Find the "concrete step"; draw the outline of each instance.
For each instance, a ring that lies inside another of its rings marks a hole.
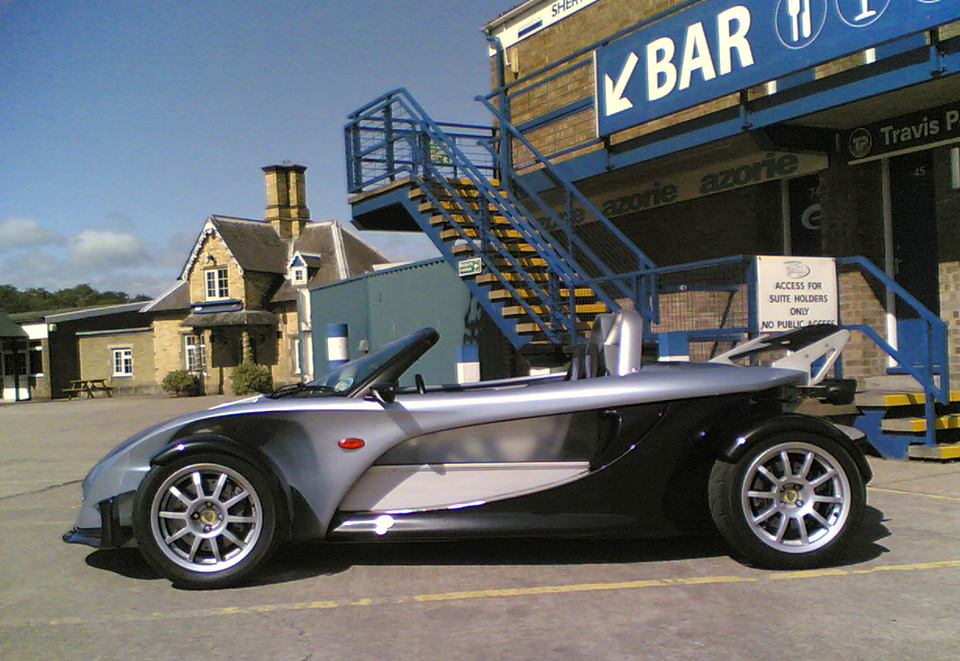
[[[531,322],[529,323],[518,323],[516,326],[516,330],[519,334],[526,335],[540,333],[542,329],[535,323]],[[577,322],[577,331],[580,333],[584,333],[590,329],[591,325],[589,322]]]
[[[454,228],[442,230],[440,234],[441,239],[445,241],[462,239],[464,235],[472,239],[478,239],[480,235],[480,231],[476,227],[464,226],[462,228],[463,235],[461,235],[461,232]],[[504,242],[518,240],[524,240],[524,235],[515,230],[498,226],[494,226],[489,232]]]
[[[518,257],[525,255],[536,254],[535,248],[526,243],[516,243],[505,246],[511,255]],[[479,252],[479,246],[468,244],[470,243],[462,243],[452,246],[451,250],[454,254],[475,253]]]
[[[874,391],[889,392],[922,392],[923,388],[914,378],[908,375],[899,375],[884,374],[880,375],[858,378],[860,390],[868,392]]]
[[[873,408],[887,408],[922,405],[926,402],[924,392],[883,390],[857,392],[855,402],[859,406]],[[960,402],[960,391],[950,391],[950,402]]]
[[[576,307],[576,313],[578,317],[595,315],[605,313],[610,311],[608,307],[602,303],[595,303],[591,304],[578,304]],[[507,306],[502,309],[502,313],[505,317],[520,316],[527,314],[527,311],[521,306]],[[542,315],[548,314],[550,310],[548,307],[540,305],[529,306],[535,314]]]
[[[912,459],[934,461],[954,461],[960,459],[960,443],[952,444],[940,444],[933,446],[913,444],[908,447],[908,456]]]
[[[925,418],[921,417],[899,417],[884,419],[881,423],[881,428],[885,431],[901,433],[924,434],[927,430],[927,422]],[[949,414],[938,416],[934,419],[934,429],[938,431],[956,430],[960,428],[960,414]]]
[[[877,444],[887,444],[887,450],[902,458],[945,461],[960,458],[960,444],[956,443],[960,435],[960,391],[950,391],[950,403],[935,402],[935,415],[933,422],[935,444],[928,445],[926,437],[928,426],[925,414],[925,393],[914,390],[910,383],[907,390],[897,390],[889,388],[856,393],[855,404],[861,411],[859,427],[872,436],[876,435]],[[873,381],[888,386],[898,382],[885,377],[878,377]]]
[[[477,276],[477,282],[481,284],[495,284],[501,281],[494,273],[484,273]],[[514,273],[502,273],[500,277],[509,282],[516,282],[520,283],[524,282],[523,278],[518,274]],[[545,283],[549,281],[550,276],[545,273],[530,274],[530,279],[534,282],[540,282]]]
[[[474,229],[475,225],[471,217],[462,210],[463,209],[449,209],[449,212],[461,227]],[[496,228],[511,229],[513,225],[504,217],[493,213],[489,220],[491,228]],[[443,214],[435,213],[430,216],[429,221],[432,226],[444,225],[451,226],[451,224]],[[429,205],[428,209],[420,209],[425,212],[435,211],[435,207]]]

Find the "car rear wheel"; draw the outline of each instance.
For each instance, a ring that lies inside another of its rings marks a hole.
[[[847,543],[862,519],[866,500],[864,482],[853,460],[844,448],[831,439],[813,433],[799,432],[781,433],[758,442],[735,463],[717,462],[711,472],[709,488],[711,514],[717,527],[737,555],[756,565],[771,568],[798,569],[820,566]]]
[[[133,512],[134,533],[142,553],[149,563],[178,586],[194,588],[218,588],[241,582],[267,560],[277,543],[277,496],[269,481],[255,468],[245,461],[224,455],[205,454],[184,457],[162,466],[155,467],[148,473],[137,492]]]

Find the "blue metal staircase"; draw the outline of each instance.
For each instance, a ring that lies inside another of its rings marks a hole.
[[[431,119],[405,89],[398,89],[384,95],[352,114],[345,128],[349,190],[355,218],[376,218],[372,226],[356,222],[363,229],[425,232],[515,348],[567,344],[586,332],[596,314],[623,308],[635,308],[661,337],[673,334],[660,314],[661,297],[687,293],[721,292],[728,296],[727,308],[737,293],[751,288],[750,278],[723,277],[712,283],[695,274],[745,259],[741,257],[659,269],[559,172],[487,98],[478,98],[496,117],[499,130],[463,124],[440,124]],[[844,327],[864,333],[917,381],[920,392],[861,395],[856,424],[887,457],[960,458],[960,393],[949,393],[946,324],[868,260],[852,256],[836,260],[839,267],[860,269],[917,311],[924,322],[925,362],[913,366],[872,327],[854,324]],[[740,323],[729,324],[729,308],[714,328],[685,329],[683,334],[709,341],[758,332],[754,309]],[[512,153],[523,150],[523,170],[515,172]]]
[[[411,218],[459,273],[469,289],[517,349],[531,343],[560,345],[585,333],[596,314],[628,306],[650,311],[649,296],[613,276],[654,267],[653,263],[625,237],[588,200],[506,122],[501,121],[499,136],[476,126],[437,123],[429,117],[407,91],[398,88],[353,113],[345,129],[349,191],[360,199],[387,196],[407,214],[394,217],[399,226],[382,225],[378,229],[412,229],[402,224]],[[513,174],[509,161],[502,156],[504,135],[533,152],[538,166],[521,180]]]

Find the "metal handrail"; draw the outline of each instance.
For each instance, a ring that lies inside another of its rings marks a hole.
[[[844,329],[860,331],[896,362],[898,366],[919,382],[926,395],[926,406],[928,442],[931,442],[933,430],[934,399],[945,404],[950,402],[949,358],[947,340],[947,324],[892,278],[862,255],[836,258],[837,267],[853,265],[861,268],[887,287],[916,313],[924,321],[923,346],[923,359],[919,366],[912,364],[902,352],[890,344],[873,328],[864,324],[840,324]],[[753,257],[740,255],[731,257],[715,259],[638,271],[612,276],[639,291],[657,292],[657,283],[664,275],[713,266],[748,262]],[[758,327],[756,306],[749,306],[748,311],[748,327],[737,329],[755,333]],[[650,300],[654,307],[649,316],[656,324],[660,316],[657,307],[657,298],[651,295]],[[595,284],[612,278],[599,278],[585,281],[585,284]],[[743,282],[752,298],[754,282]],[[730,331],[730,328],[702,329],[707,334],[711,331]],[[940,378],[938,384],[935,372],[938,365]]]
[[[351,115],[351,122],[345,126],[349,185],[351,192],[358,193],[373,185],[405,174],[420,183],[426,195],[438,203],[428,184],[440,185],[479,228],[484,220],[472,208],[471,201],[463,198],[441,170],[446,167],[453,168],[481,194],[481,205],[490,204],[500,211],[515,230],[519,231],[547,262],[562,287],[576,288],[569,267],[564,266],[562,255],[546,246],[538,229],[519,217],[512,202],[504,200],[490,184],[490,177],[497,169],[492,165],[482,170],[469,159],[458,144],[422,108],[406,90],[397,89],[382,96]],[[544,302],[550,313],[548,319],[539,314],[521,297],[484,250],[480,250],[457,223],[451,222],[463,241],[511,293],[515,300],[553,342],[561,342],[563,338],[555,327],[559,325],[562,333],[572,336],[576,333],[576,309],[569,309],[569,318],[557,314],[561,306],[549,290],[533,279],[495,236],[484,236],[483,245],[494,248],[498,257],[503,259]],[[394,144],[402,144],[407,151],[407,158],[377,158],[376,163],[382,166],[382,172],[374,176],[363,176],[361,161],[370,162],[369,156],[388,149],[388,138]],[[363,130],[379,136],[374,144],[364,149],[358,136]],[[402,118],[393,117],[393,104],[411,116]],[[440,164],[430,151],[431,145],[437,147],[444,157]],[[443,242],[437,237],[431,237],[441,250]],[[451,262],[455,258],[449,249],[445,254]],[[450,213],[440,208],[442,214],[453,220]],[[405,127],[397,131],[395,124],[399,121]],[[364,126],[364,122],[374,122],[374,126]]]

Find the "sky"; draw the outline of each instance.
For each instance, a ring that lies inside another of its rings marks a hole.
[[[291,162],[307,166],[307,200],[313,220],[337,219],[349,225],[342,130],[350,112],[394,88],[406,87],[435,120],[490,124],[490,115],[473,98],[490,90],[489,60],[481,28],[521,0],[51,0],[0,0],[0,284],[55,290],[85,283],[99,289],[157,296],[173,284],[206,219],[213,214],[262,220],[266,203],[262,166]],[[362,235],[396,261],[437,255],[425,237],[377,232]]]

